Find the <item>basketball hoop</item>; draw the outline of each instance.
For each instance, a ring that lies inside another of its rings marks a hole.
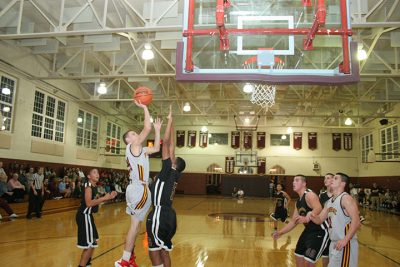
[[[271,49],[266,49],[256,56],[254,56],[246,60],[243,65],[245,69],[251,69],[258,68],[271,69],[271,73],[273,69],[282,69],[284,66],[284,62],[279,57],[275,57]],[[272,107],[275,103],[276,85],[262,84],[258,84],[252,83],[250,84],[253,88],[252,94],[250,99],[251,103],[259,105],[264,108],[268,108]]]

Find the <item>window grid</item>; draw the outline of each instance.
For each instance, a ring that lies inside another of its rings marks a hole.
[[[368,155],[369,151],[373,149],[373,137],[372,133],[361,137],[361,144],[362,162],[365,163],[368,161]]]
[[[47,95],[39,91],[35,91],[35,95],[33,111],[32,120],[32,127],[31,136],[37,137],[49,140],[60,142],[64,142],[65,119],[65,115],[66,103],[55,98]]]
[[[77,134],[76,145],[85,147],[86,148],[97,149],[98,139],[97,141],[98,136],[99,126],[99,120],[97,116],[93,114],[86,112],[82,110],[78,110],[78,119],[82,121],[78,121],[77,126]]]
[[[16,87],[16,81],[10,78],[3,76],[1,76],[0,83],[0,111],[3,117],[3,122],[0,122],[0,130],[3,131],[11,131],[12,127],[13,115],[14,99]],[[8,95],[2,93],[2,88],[6,88],[10,89],[10,94]]]
[[[400,153],[399,146],[398,125],[394,125],[381,130],[381,146],[382,160],[389,160],[398,159],[400,158],[399,151]]]
[[[120,154],[121,152],[121,127],[113,123],[109,122],[107,122],[107,128],[106,147],[106,151],[112,154]]]

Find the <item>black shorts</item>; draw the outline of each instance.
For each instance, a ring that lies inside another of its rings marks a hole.
[[[288,216],[287,209],[286,209],[283,207],[276,207],[275,209],[274,216],[276,219],[280,219],[283,222],[285,222]]]
[[[174,210],[170,207],[163,207],[159,206],[157,207],[153,207],[152,211],[148,215],[146,223],[146,227],[148,238],[149,251],[154,251],[163,249],[167,251],[171,251],[173,247],[172,243],[172,239],[175,234],[176,230],[176,214]]]
[[[330,239],[329,239],[327,244],[322,254],[322,257],[325,258],[329,257],[329,251],[330,243],[331,243]]]
[[[78,228],[78,240],[77,247],[80,248],[85,249],[98,247],[97,242],[99,238],[97,230],[92,214],[82,214],[84,213],[78,211],[76,215],[76,221]]]
[[[327,245],[329,238],[328,231],[322,229],[320,230],[311,231],[309,230],[304,230],[298,240],[295,251],[295,256],[302,257],[309,262],[314,263],[321,257],[323,252]]]

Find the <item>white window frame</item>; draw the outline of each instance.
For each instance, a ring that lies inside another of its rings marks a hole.
[[[110,154],[120,155],[121,153],[121,142],[122,128],[121,126],[110,121],[107,122],[106,135],[106,141],[105,145],[106,149],[106,152]]]
[[[400,153],[399,132],[399,126],[397,123],[396,125],[392,125],[388,127],[386,127],[380,130],[380,148],[382,155],[382,160],[397,160],[400,158],[399,151]],[[384,155],[387,153],[395,153],[397,154],[389,155]]]
[[[98,147],[99,132],[99,128],[100,120],[98,115],[88,112],[82,109],[78,109],[78,118],[82,118],[82,122],[77,121],[76,144],[77,146],[82,147],[86,149],[92,149],[96,150]],[[95,120],[97,120],[97,124],[95,126]]]
[[[67,102],[60,99],[41,90],[37,89],[35,90],[34,99],[32,117],[31,132],[31,136],[35,138],[39,138],[44,140],[57,142],[58,143],[64,143],[65,137],[66,122],[67,108]],[[36,106],[36,94],[43,94],[43,101],[42,106]],[[62,120],[58,117],[61,105],[64,105],[63,116]],[[49,104],[50,98],[55,100],[53,109]],[[45,126],[53,120],[53,124],[50,128]],[[57,127],[62,126],[62,131]],[[52,116],[47,113],[52,112]],[[39,129],[40,131],[36,131],[33,129]],[[48,138],[49,134],[51,138]],[[39,120],[41,117],[41,121]]]
[[[368,154],[370,150],[373,150],[373,133],[370,133],[365,135],[360,138],[361,155],[361,159],[362,163],[367,163],[368,161]]]
[[[3,131],[11,133],[13,128],[14,116],[15,103],[17,88],[17,80],[14,78],[9,76],[2,73],[0,73],[0,108],[0,112],[2,116],[0,116],[3,120],[0,124],[0,131]],[[11,92],[10,96],[4,95],[1,92],[2,92],[3,84],[3,78],[7,79],[11,81],[12,81],[14,86],[11,88],[7,87],[11,90]],[[5,107],[9,107],[11,110],[7,112],[3,110]],[[11,103],[5,101],[5,98],[9,98],[10,97],[11,99]]]

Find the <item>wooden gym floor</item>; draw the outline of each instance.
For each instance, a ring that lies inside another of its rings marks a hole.
[[[175,248],[171,253],[173,266],[185,267],[190,266],[200,267],[243,266],[247,267],[256,266],[295,266],[293,253],[298,237],[304,227],[299,225],[293,231],[274,242],[270,236],[274,226],[268,214],[273,211],[273,201],[269,199],[260,199],[246,198],[242,203],[233,198],[183,196],[177,195],[174,202],[178,217],[178,230],[173,240]],[[27,220],[21,217],[13,221],[3,220],[0,224],[0,266],[68,266],[77,266],[81,251],[76,246],[76,238],[75,209],[51,214],[46,214],[40,219]],[[360,246],[359,255],[359,266],[400,266],[400,231],[399,216],[382,212],[365,211],[367,220],[358,233]],[[114,266],[114,262],[122,255],[125,234],[129,225],[129,218],[125,213],[124,203],[102,205],[95,219],[100,236],[99,245],[95,252],[92,266]],[[147,253],[147,243],[144,224],[142,224],[142,231],[136,242],[136,253],[139,266],[151,266]],[[322,266],[320,261],[317,266]]]

